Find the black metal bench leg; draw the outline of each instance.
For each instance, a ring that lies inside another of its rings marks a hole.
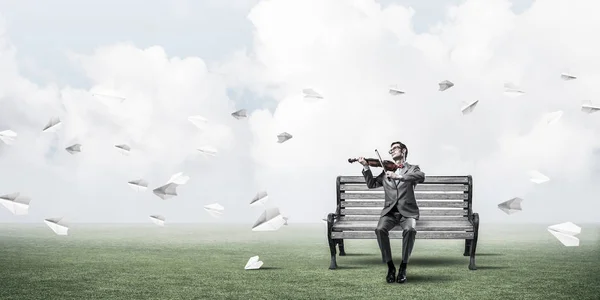
[[[476,270],[475,256],[476,252],[477,243],[478,237],[479,217],[478,213],[474,213],[473,215],[474,235],[470,249],[470,258],[469,269],[472,270]]]
[[[472,240],[465,240],[465,246],[463,256],[470,256],[470,247],[472,243]]]
[[[342,256],[346,256],[345,250],[344,247],[344,240],[342,239],[337,239],[337,243],[339,248],[339,253],[340,251],[339,255]]]
[[[327,225],[328,223],[327,232],[327,236],[330,249],[331,259],[329,269],[332,270],[337,268],[336,255],[336,240],[332,239],[332,230],[334,219],[334,214],[330,213],[327,218]]]

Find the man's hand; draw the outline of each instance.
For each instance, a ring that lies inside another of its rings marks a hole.
[[[387,171],[386,173],[386,177],[392,179],[400,179],[401,177],[400,175],[396,174],[397,173],[391,171]]]
[[[360,157],[359,156],[358,161],[361,165],[366,166],[368,165],[368,163],[365,159],[364,157]]]

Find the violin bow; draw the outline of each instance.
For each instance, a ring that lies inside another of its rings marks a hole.
[[[385,169],[385,164],[384,166],[383,161],[377,149],[375,149],[375,151],[377,155],[381,165],[385,173],[386,170]],[[391,181],[391,178],[387,177],[388,180]]]

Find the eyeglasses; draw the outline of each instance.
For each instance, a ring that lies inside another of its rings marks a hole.
[[[392,154],[395,150],[399,149],[397,150],[401,150],[401,147],[399,146],[395,146],[393,147],[389,150],[389,154]]]

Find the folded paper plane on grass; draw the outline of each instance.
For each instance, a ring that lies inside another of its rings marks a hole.
[[[221,205],[217,203],[213,203],[215,204],[211,204],[204,206],[204,209],[212,216],[216,218],[217,218],[221,217],[224,211],[224,207]]]
[[[523,199],[516,197],[506,201],[499,204],[498,203],[498,208],[505,212],[507,214],[513,214],[517,212],[522,211],[521,202],[522,204]]]
[[[82,145],[80,144],[75,144],[70,146],[64,149],[71,154],[76,154],[81,152],[82,150]]]
[[[585,100],[582,105],[581,108],[582,111],[589,114],[599,111],[600,111],[600,106],[592,104],[591,100]]]
[[[164,226],[165,222],[165,217],[161,215],[151,215],[150,218],[153,223],[159,226]]]
[[[562,73],[561,75],[561,79],[566,80],[564,81],[573,80],[577,78],[577,77],[573,75],[566,73]]]
[[[128,156],[130,153],[131,149],[128,145],[124,144],[118,144],[120,145],[115,145],[115,146],[119,152],[120,153],[123,155]]]
[[[266,191],[261,191],[256,194],[256,195],[250,202],[250,206],[254,206],[265,205],[268,200],[268,195]]]
[[[11,130],[3,130],[5,131],[0,131],[0,141],[1,141],[7,145],[13,145],[17,137],[17,133]]]
[[[462,114],[465,115],[469,114],[474,111],[475,108],[479,101],[480,100],[476,100],[474,101],[469,103],[465,102],[462,102],[465,104],[461,109]]]
[[[571,222],[567,222],[558,224],[547,227],[547,230],[560,241],[563,245],[568,246],[579,246],[579,239],[573,235],[581,233],[581,228],[573,223]]]
[[[400,95],[405,94],[405,92],[397,87],[397,85],[392,85],[394,86],[390,86],[389,91],[390,94],[393,95]]]
[[[49,218],[44,220],[44,221],[47,225],[49,227],[58,235],[67,235],[68,233],[68,229],[69,229],[66,224],[62,221],[63,217],[60,217],[56,218]]]
[[[128,182],[128,184],[133,190],[139,192],[145,192],[149,184],[146,180],[142,179],[136,179],[138,180],[133,180]]]
[[[270,208],[265,210],[259,218],[252,227],[252,231],[275,231],[281,228],[286,222],[284,218],[280,213],[278,208]]]
[[[292,135],[286,132],[284,132],[277,135],[278,141],[276,142],[281,143],[282,143],[292,138]]]
[[[0,203],[15,215],[27,215],[28,213],[29,204],[31,200],[29,197],[21,195],[19,192],[1,196],[0,197]]]
[[[263,265],[263,261],[259,261],[259,256],[254,256],[250,258],[244,268],[246,270],[251,270],[258,269]]]
[[[454,86],[455,85],[451,82],[447,80],[445,80],[439,83],[439,91],[444,91]]]
[[[43,127],[42,132],[46,132],[53,133],[58,131],[62,126],[62,124],[59,118],[57,117],[52,117],[47,124]]]
[[[550,180],[550,178],[536,170],[531,170],[529,173],[530,177],[530,181],[535,183],[540,184],[546,182]]]
[[[205,156],[216,156],[218,152],[216,148],[211,146],[204,146],[199,148],[196,150],[200,152]]]
[[[247,118],[247,110],[245,109],[241,109],[232,113],[231,114],[234,118],[239,119],[237,120]]]
[[[517,97],[523,95],[525,92],[518,87],[514,84],[510,82],[508,82],[504,84],[504,93],[506,96],[513,97]]]

